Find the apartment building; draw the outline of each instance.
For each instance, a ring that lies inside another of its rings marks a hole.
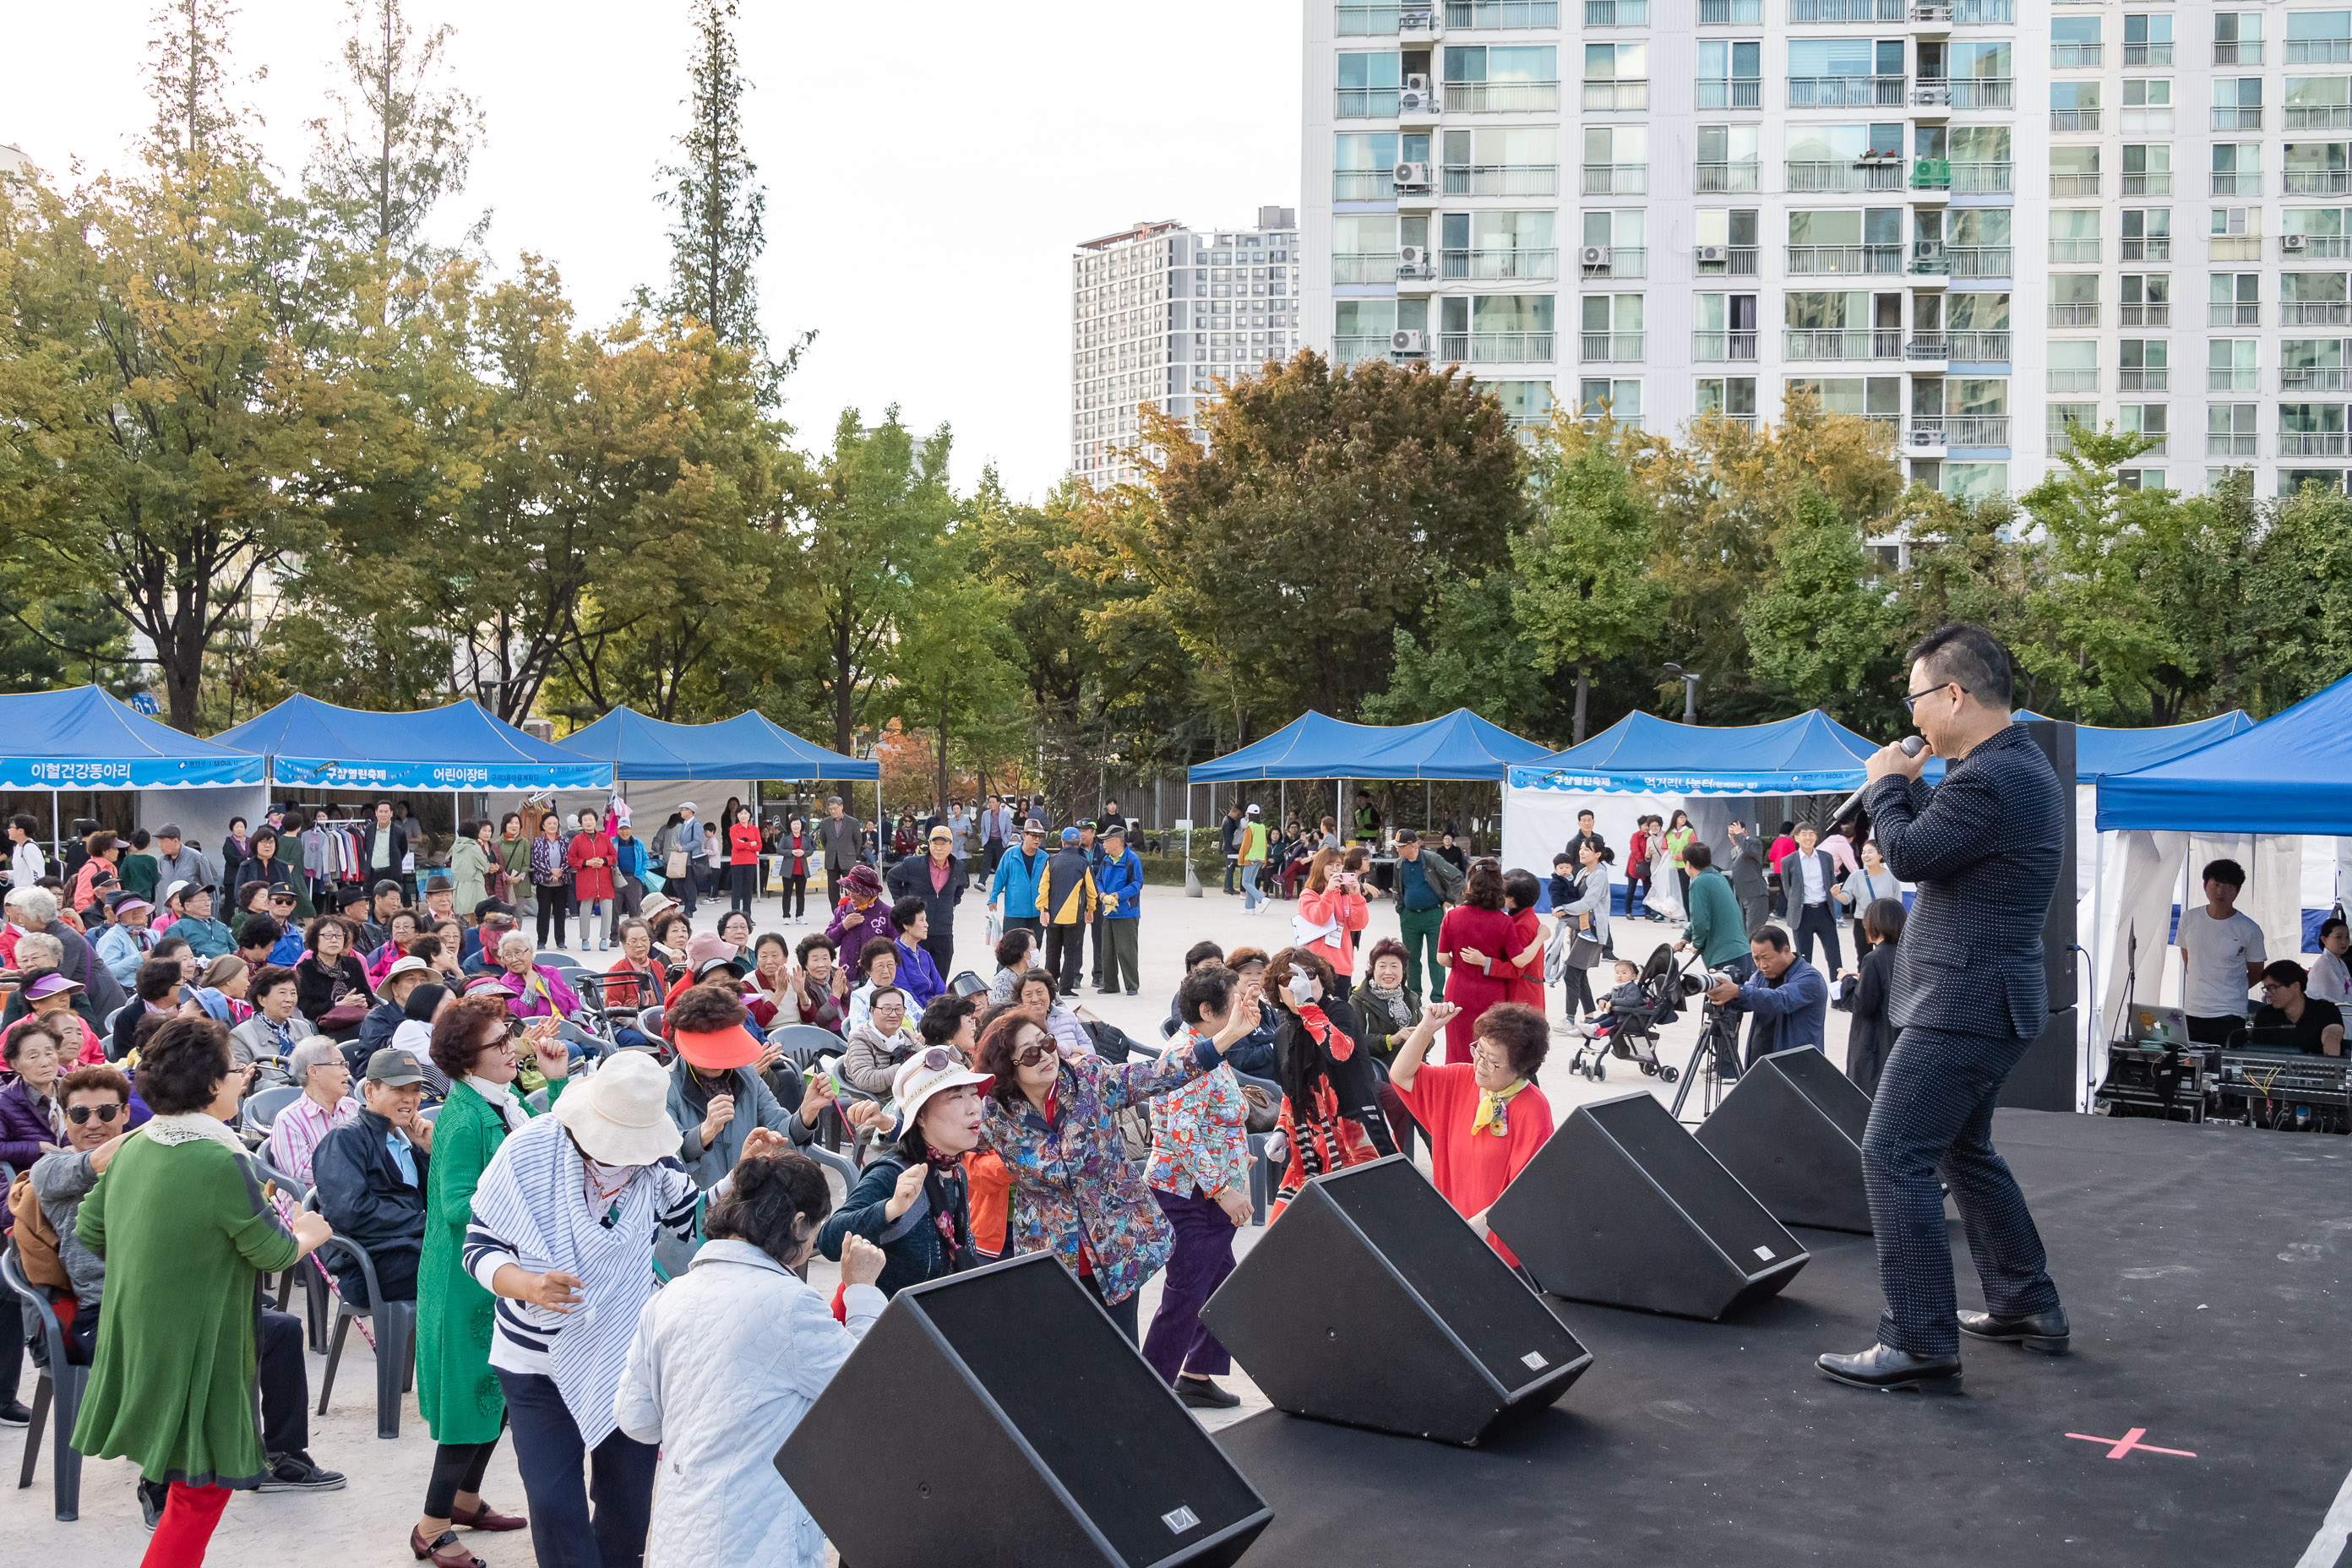
[[[1494,385],[1515,418],[1540,423],[1555,400],[1666,432],[1703,410],[1772,419],[1790,387],[1809,387],[1831,408],[1887,421],[1913,475],[1954,494],[2031,489],[2078,423],[2161,437],[2134,478],[2193,491],[2231,468],[2252,468],[2261,491],[2345,479],[2352,322],[2352,11],[2311,5],[2060,0],[1449,0],[1393,5],[1307,0],[1303,154],[1306,341],[1336,355],[1457,362]]]
[[[1217,379],[1255,373],[1267,362],[1287,360],[1300,342],[1299,289],[1301,271],[1296,208],[1262,205],[1254,229],[1196,232],[1174,222],[1150,222],[1079,244],[1072,259],[1072,347],[1071,468],[1097,488],[1141,479],[1141,472],[1119,455],[1139,434],[1140,405],[1150,403],[1179,418],[1192,419],[1202,400],[1215,395]]]

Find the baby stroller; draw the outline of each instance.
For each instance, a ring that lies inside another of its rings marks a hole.
[[[1596,1082],[1604,1079],[1609,1057],[1633,1062],[1644,1075],[1659,1077],[1665,1083],[1676,1082],[1681,1071],[1657,1059],[1658,1027],[1679,1016],[1685,994],[1685,978],[1675,963],[1671,943],[1660,943],[1643,966],[1636,982],[1642,996],[1638,1005],[1620,1009],[1613,1005],[1603,1021],[1610,1026],[1607,1035],[1578,1041],[1569,1068]]]

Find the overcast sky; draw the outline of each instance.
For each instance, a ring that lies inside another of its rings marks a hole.
[[[875,418],[894,400],[910,426],[952,426],[960,487],[992,460],[1016,497],[1041,495],[1067,467],[1069,253],[1076,242],[1150,218],[1211,227],[1248,224],[1260,204],[1297,205],[1301,16],[1295,0],[1192,0],[1181,8],[1120,0],[1033,0],[993,5],[950,0],[823,5],[746,0],[738,37],[749,79],[748,137],[769,195],[761,304],[772,344],[814,328],[820,335],[788,389],[787,414],[809,445],[823,443],[845,405]],[[585,322],[617,315],[633,286],[664,278],[666,214],[654,204],[656,167],[671,156],[688,89],[686,2],[408,0],[413,26],[456,22],[455,72],[486,111],[488,135],[467,192],[443,215],[452,235],[486,206],[496,212],[487,247],[502,268],[526,249],[554,260]],[[149,115],[142,71],[152,0],[74,0],[14,6],[0,33],[0,136],[46,168],[120,166]],[[246,92],[266,119],[264,147],[282,171],[299,172],[336,63],[343,9],[327,0],[247,0],[237,24],[238,65],[268,76]]]

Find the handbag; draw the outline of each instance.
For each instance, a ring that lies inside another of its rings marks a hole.
[[[1564,955],[1564,963],[1570,968],[1587,970],[1596,967],[1603,956],[1602,944],[1592,938],[1589,933],[1580,931],[1572,934]]]
[[[674,847],[666,858],[664,872],[667,878],[673,880],[680,879],[687,875],[690,858],[688,852],[682,848]]]
[[[1280,1104],[1278,1100],[1259,1085],[1244,1083],[1240,1087],[1248,1108],[1244,1123],[1245,1133],[1265,1134],[1275,1131],[1279,1122]]]

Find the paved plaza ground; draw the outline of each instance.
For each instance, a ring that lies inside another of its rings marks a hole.
[[[404,1543],[423,1498],[434,1450],[411,1396],[404,1401],[401,1436],[395,1442],[377,1438],[373,1415],[373,1364],[367,1344],[354,1332],[339,1370],[330,1414],[313,1418],[312,1453],[320,1464],[350,1476],[347,1489],[330,1494],[242,1495],[227,1508],[211,1551],[211,1561],[330,1563],[341,1568],[389,1568],[412,1562]],[[1140,991],[1136,997],[1084,996],[1085,1006],[1143,1041],[1154,1041],[1181,973],[1183,951],[1200,940],[1274,949],[1287,943],[1292,904],[1271,902],[1253,916],[1213,885],[1197,900],[1174,888],[1148,887],[1143,900]],[[30,1489],[0,1489],[0,1534],[12,1562],[108,1565],[135,1563],[145,1539],[130,1466],[121,1461],[85,1461],[79,1521],[62,1524],[52,1519],[47,1446]],[[1555,1036],[1556,1056],[1539,1080],[1559,1119],[1579,1103],[1644,1089],[1670,1100],[1673,1089],[1618,1061],[1597,1084],[1566,1071],[1567,1051]],[[958,910],[956,966],[991,973],[981,894],[975,890]],[[510,1512],[525,1510],[510,1444],[501,1444],[485,1482],[484,1496]],[[472,1537],[468,1545],[492,1568],[518,1568],[533,1561],[527,1534]],[[1618,950],[1642,957],[1679,928],[1621,919],[1614,931]],[[1228,1382],[1244,1400],[1238,1411],[1202,1414],[1213,1430],[1266,1407],[1246,1375],[1237,1371]],[[1686,1062],[1696,1034],[1695,1014],[1666,1030],[1664,1059]],[[1367,942],[1398,930],[1393,907],[1376,901]],[[22,1454],[23,1433],[0,1429],[0,1455],[13,1475]],[[1830,1055],[1843,1063],[1847,1018],[1832,1010],[1829,1026]],[[800,931],[779,926],[776,900],[767,897],[759,904],[756,930]],[[811,1270],[811,1282],[830,1295],[838,1276],[821,1258]],[[1140,1317],[1148,1326],[1160,1293],[1156,1279],[1144,1292]],[[703,903],[697,929],[710,929],[723,906]],[[1696,1086],[1685,1119],[1696,1121],[1706,1085]],[[311,1358],[313,1410],[323,1359]],[[21,1395],[29,1403],[35,1375],[27,1363]],[[1250,1226],[1238,1238],[1244,1252],[1263,1231]],[[1560,995],[1555,986],[1548,1001],[1556,1017]]]

